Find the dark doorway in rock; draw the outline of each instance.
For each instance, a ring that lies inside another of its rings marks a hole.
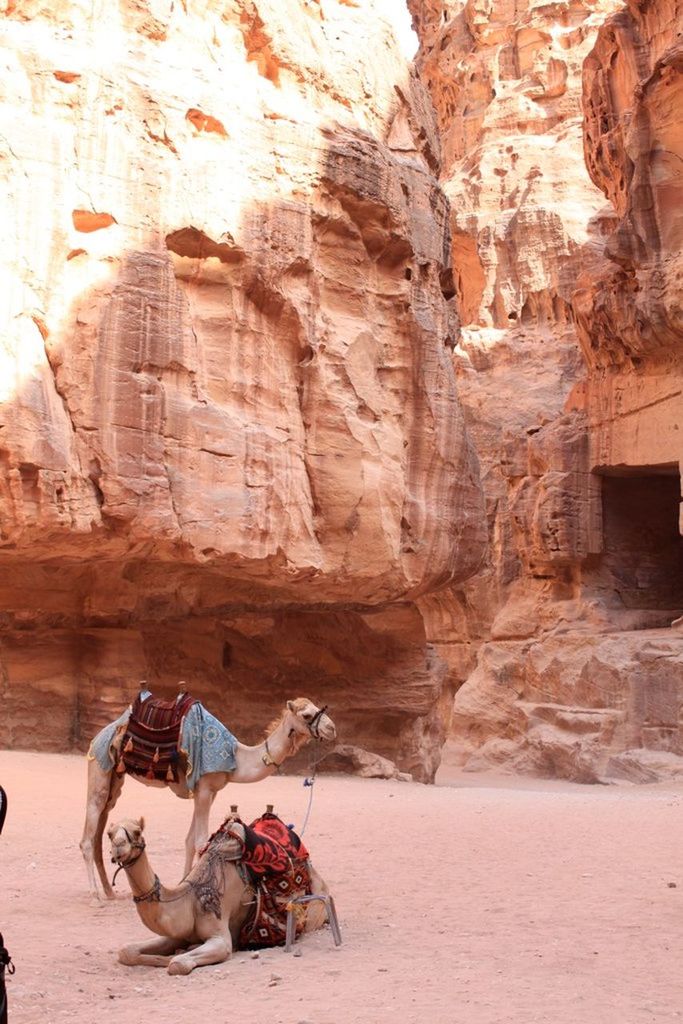
[[[679,518],[681,498],[680,479],[677,464],[608,469],[602,473],[603,552],[602,568],[625,608],[679,611],[683,608],[683,538],[680,532]]]

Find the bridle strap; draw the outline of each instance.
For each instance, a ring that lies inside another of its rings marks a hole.
[[[139,841],[134,841],[125,827],[121,826],[132,849],[138,851],[136,855],[130,859],[124,862],[117,860],[118,867],[114,874],[112,881],[112,886],[115,886],[117,877],[120,871],[133,866],[142,855],[146,846],[144,839],[141,837]]]
[[[139,903],[148,901],[155,902],[161,902],[160,896],[161,884],[157,875],[155,873],[154,882],[149,891],[138,896],[133,895],[133,900],[136,904]],[[182,894],[184,897],[185,893]]]
[[[326,712],[328,708],[328,705],[324,705],[314,716],[308,724],[309,731],[314,738],[320,739],[319,730],[319,724],[322,717]]]
[[[316,739],[320,740],[319,726],[322,716],[326,714],[329,705],[325,705],[316,712],[311,721],[306,723],[311,736]],[[265,752],[262,756],[262,760],[265,765],[274,767],[279,772],[286,757],[279,763],[274,761],[270,752],[267,737],[265,740]],[[290,730],[290,737],[294,731]]]
[[[267,737],[265,740],[265,752],[262,756],[263,763],[267,766],[274,766],[278,772],[284,762],[277,763],[273,759],[269,749]]]
[[[161,883],[159,878],[155,873],[153,886],[146,892],[138,896],[133,895],[133,900],[136,904],[146,902],[175,902],[185,897],[191,888],[191,883],[189,888],[173,898],[164,900],[161,899]],[[115,873],[111,884],[115,886],[115,881],[117,876],[120,871],[133,866],[142,855],[146,847],[144,838],[140,837],[140,840],[134,841],[125,827],[121,826],[125,834],[132,849],[137,850],[136,855],[122,863],[118,861],[118,867]]]

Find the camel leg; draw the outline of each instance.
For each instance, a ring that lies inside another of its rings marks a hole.
[[[209,819],[211,808],[217,793],[207,783],[203,777],[198,782],[195,789],[193,815],[189,830],[186,839],[186,855],[184,873],[185,878],[192,868],[195,857],[206,843],[209,833]]]
[[[184,867],[183,878],[187,877],[192,868],[195,850],[194,843],[194,807],[193,809],[193,815],[185,842],[185,848],[186,854]]]
[[[230,958],[232,951],[232,943],[230,935],[220,934],[207,939],[203,944],[193,949],[173,957],[168,966],[168,973],[176,975],[186,975],[199,966],[221,963]]]
[[[106,872],[103,860],[102,840],[108,817],[116,804],[121,794],[125,777],[113,773],[108,800],[101,814],[93,841],[94,849],[94,859],[106,899],[114,899],[114,893]]]
[[[94,759],[88,762],[88,779],[86,813],[83,835],[79,845],[85,861],[91,897],[98,900],[99,894],[95,877],[94,852],[94,842],[102,815],[109,799],[112,780],[112,771],[104,771]]]
[[[177,940],[165,937],[158,938],[142,943],[134,943],[122,948],[118,955],[119,962],[127,966],[143,966],[168,967],[172,957],[178,947]]]
[[[306,915],[304,929],[306,933],[316,930],[322,927],[328,919],[325,905],[321,902],[316,900],[306,905]],[[329,891],[328,886],[313,866],[314,865],[310,865],[311,883],[311,893],[317,895],[329,895]]]

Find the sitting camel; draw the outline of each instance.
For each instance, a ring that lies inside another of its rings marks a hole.
[[[255,890],[239,863],[245,844],[245,827],[240,821],[227,819],[220,832],[213,836],[192,871],[177,887],[169,888],[163,885],[149,864],[143,835],[144,821],[141,817],[139,821],[126,819],[110,827],[108,834],[111,844],[111,861],[126,873],[140,919],[146,927],[157,934],[159,938],[129,945],[119,951],[119,961],[128,966],[144,966],[167,967],[169,974],[189,974],[195,967],[224,962],[238,946],[239,935],[251,912],[255,899]],[[326,918],[325,909],[318,902],[307,905],[303,933],[322,927]],[[311,892],[326,895],[327,886],[308,860]]]
[[[281,714],[266,731],[266,738],[262,744],[248,746],[239,742],[196,701],[193,710],[196,731],[204,731],[215,745],[217,734],[220,740],[220,758],[210,763],[224,766],[227,770],[207,770],[201,775],[201,764],[188,764],[187,751],[180,749],[177,759],[176,781],[166,781],[137,774],[133,776],[146,785],[167,786],[180,798],[194,797],[193,816],[187,836],[184,876],[190,872],[195,857],[206,843],[210,811],[216,795],[228,782],[245,783],[257,782],[277,771],[285,760],[295,754],[310,740],[334,740],[337,730],[330,717],[306,697],[288,701]],[[127,770],[121,757],[128,712],[117,721],[105,727],[94,739],[89,752],[87,801],[84,831],[80,846],[87,868],[91,897],[99,899],[94,868],[96,864],[105,896],[112,899],[114,894],[105,872],[102,855],[102,840],[107,818],[119,798]],[[231,741],[226,753],[224,737]]]

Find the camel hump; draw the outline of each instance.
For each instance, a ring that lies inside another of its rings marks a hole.
[[[134,700],[121,747],[121,761],[126,772],[162,782],[177,782],[183,722],[190,709],[198,702],[188,693],[182,693],[170,700],[155,697],[147,693],[142,693]]]
[[[129,727],[132,723],[154,731],[163,731],[176,728],[182,721],[189,710],[197,701],[187,692],[180,693],[176,698],[166,699],[155,697],[147,691],[137,696],[132,705]]]

